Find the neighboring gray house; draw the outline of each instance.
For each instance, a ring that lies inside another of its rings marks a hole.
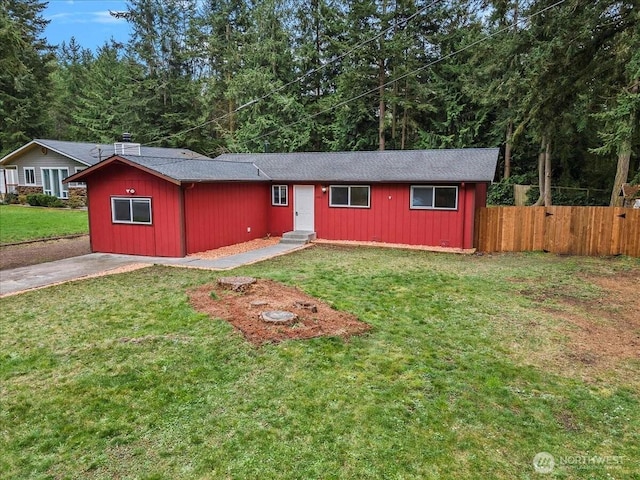
[[[85,143],[42,139],[36,139],[0,159],[0,194],[9,193],[25,194],[34,193],[45,193],[65,200],[76,195],[83,199],[86,195],[84,183],[63,183],[64,179],[115,154],[126,154],[141,155],[165,158],[208,158],[195,152],[185,149],[140,146],[140,144],[127,142],[108,144]]]

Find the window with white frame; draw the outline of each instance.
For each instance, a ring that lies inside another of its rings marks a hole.
[[[370,187],[367,185],[331,185],[329,192],[329,203],[331,207],[344,207],[365,208],[369,208],[370,204]]]
[[[86,187],[86,184],[83,182],[70,182],[69,185],[71,187],[75,187],[82,188]],[[86,169],[86,167],[75,167],[75,171],[74,174],[75,174]]]
[[[26,185],[36,185],[35,167],[24,167],[25,186]]]
[[[146,198],[112,197],[111,201],[112,219],[113,223],[141,224],[152,225],[151,198]]]
[[[434,209],[453,210],[457,209],[458,201],[458,186],[411,186],[410,205],[410,209]]]
[[[287,185],[272,185],[272,205],[277,206],[288,206],[288,189]]]
[[[43,188],[45,194],[55,196],[59,198],[68,199],[68,189],[67,185],[62,183],[63,179],[69,176],[69,172],[68,168],[41,168]]]

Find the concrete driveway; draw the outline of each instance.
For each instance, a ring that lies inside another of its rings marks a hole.
[[[163,265],[214,270],[226,270],[257,262],[304,248],[311,244],[278,244],[266,247],[212,260],[207,260],[194,257],[174,258],[95,253],[24,267],[0,271],[0,297],[20,292],[107,273],[113,270],[136,266],[136,264]]]
[[[137,263],[128,258],[106,254],[89,254],[76,257],[7,270],[0,271],[0,296],[11,294],[32,289],[65,282],[102,273]]]

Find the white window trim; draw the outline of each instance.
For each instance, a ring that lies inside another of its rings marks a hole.
[[[410,209],[419,210],[446,210],[453,211],[458,209],[459,197],[459,187],[455,185],[412,185],[410,191]],[[455,196],[455,207],[435,207],[436,189],[439,188],[455,188],[456,195]],[[433,195],[432,200],[432,206],[413,206],[414,188],[432,188]]]
[[[288,185],[272,185],[271,194],[271,202],[272,206],[288,206],[288,197],[289,199],[288,190]],[[274,192],[276,188],[280,189],[280,190],[284,188],[285,192],[285,202],[283,203],[275,203],[274,200]]]
[[[371,185],[346,185],[336,184],[329,186],[329,206],[336,208],[360,208],[365,209],[370,208],[371,202]],[[367,205],[351,205],[351,188],[354,187],[363,187],[367,188]],[[342,204],[333,204],[333,187],[348,187],[348,204],[344,205]]]
[[[36,168],[34,167],[24,167],[23,169],[24,173],[25,183],[26,186],[37,186],[36,173]],[[28,182],[27,173],[27,171],[31,171],[33,174],[33,182]]]
[[[83,182],[70,182],[68,183],[69,187],[79,188],[83,188],[87,185]],[[85,170],[88,167],[76,167],[78,166],[74,167],[74,174],[76,174],[81,171]]]
[[[151,201],[151,197],[116,197],[111,197],[111,209],[112,223],[121,224],[146,225],[153,225],[153,217]],[[135,200],[144,200],[148,201],[149,209],[149,217],[151,221],[147,222],[116,220],[115,216],[114,200],[124,200],[129,201],[130,216],[133,220],[132,201]]]
[[[69,167],[41,167],[41,173],[43,192],[49,195],[54,195],[53,190],[51,189],[46,189],[44,170],[57,170],[59,171],[64,170],[68,171],[66,177],[62,177],[59,173],[59,180],[60,191],[62,196],[56,198],[68,199],[68,189],[67,185],[62,182],[63,179],[69,176]]]

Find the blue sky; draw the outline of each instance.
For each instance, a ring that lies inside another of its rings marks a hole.
[[[117,41],[124,43],[128,41],[130,29],[126,21],[116,19],[109,15],[109,11],[121,11],[126,10],[126,0],[49,0],[48,6],[42,15],[50,22],[45,31],[45,35],[49,43],[53,45],[59,45],[64,41],[68,43],[72,36],[76,38],[77,42],[83,47],[95,51],[112,37]]]

